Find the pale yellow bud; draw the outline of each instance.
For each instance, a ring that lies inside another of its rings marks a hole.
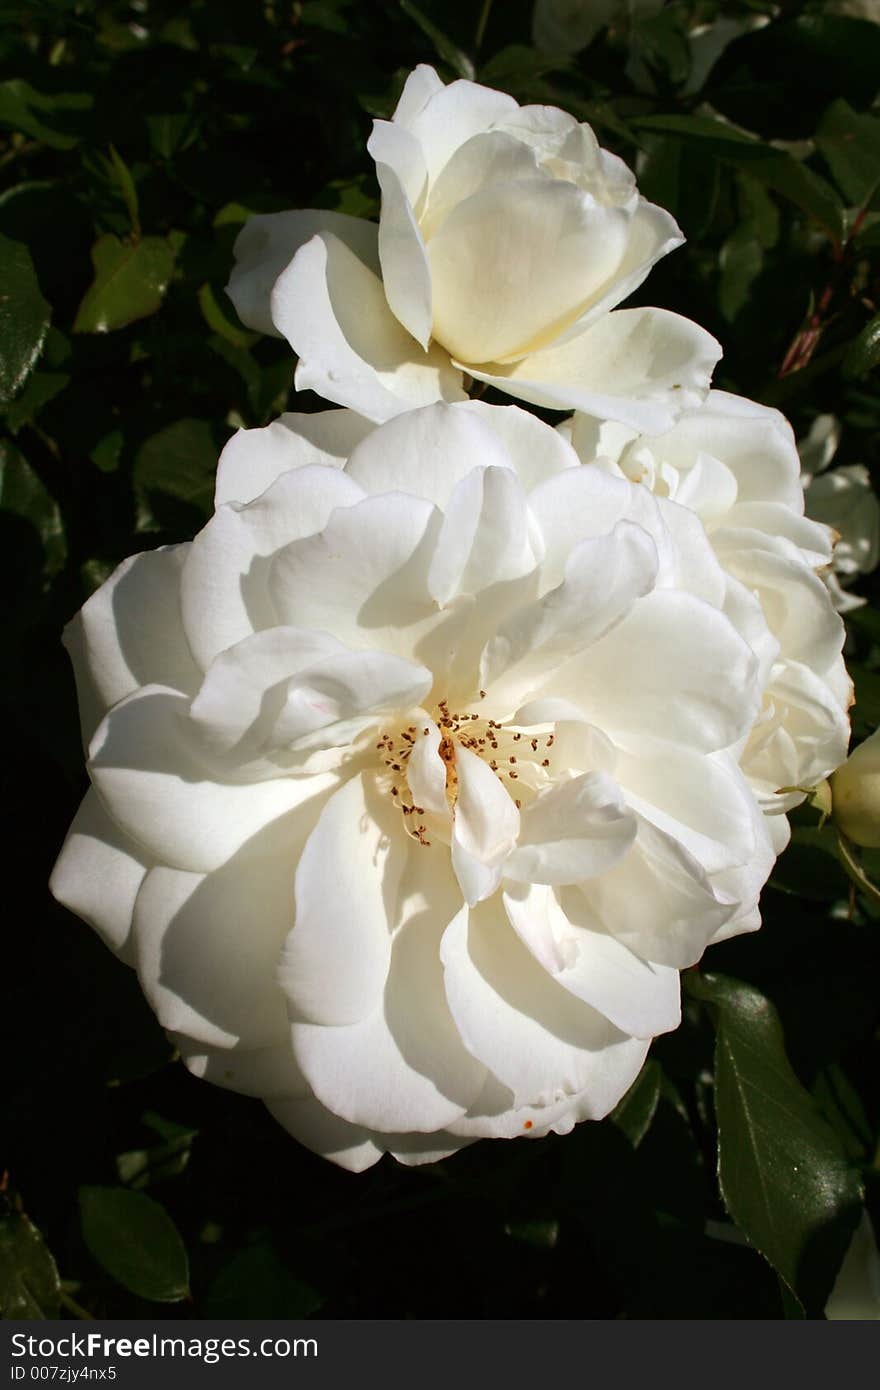
[[[832,819],[845,836],[855,844],[865,847],[880,847],[880,728],[852,752],[847,760],[831,777],[832,805]]]

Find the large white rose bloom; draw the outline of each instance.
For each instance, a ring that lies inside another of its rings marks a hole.
[[[637,436],[619,426],[578,417],[560,427],[586,463],[594,459],[613,474],[637,482],[658,496],[673,498],[699,515],[728,580],[727,610],[735,625],[761,656],[762,710],[742,750],[742,766],[769,820],[777,853],[787,844],[789,829],[784,813],[803,800],[803,792],[782,789],[811,788],[839,766],[846,756],[852,688],[841,652],[846,631],[823,581],[832,561],[833,533],[828,526],[805,517],[799,458],[791,428],[780,412],[722,391],[712,391],[699,409],[685,413],[672,429],[658,437]],[[769,645],[753,627],[755,599],[774,641]]]
[[[726,612],[730,586],[693,511],[580,461],[559,433],[516,408],[467,403],[426,407],[377,427],[348,411],[292,416],[232,438],[219,463],[215,514],[193,543],[142,554],[122,564],[68,627],[93,782],[55,867],[52,889],[136,969],[147,998],[196,1075],[265,1099],[272,1112],[302,1143],[354,1170],[390,1151],[404,1162],[428,1161],[480,1137],[536,1136],[606,1114],[637,1076],[651,1038],[679,1023],[679,970],[698,960],[709,941],[758,926],[758,895],[774,859],[765,824],[735,756],[758,712],[766,632],[756,603],[748,642]]]
[[[599,147],[591,128],[554,107],[520,106],[507,94],[465,80],[445,86],[432,68],[421,65],[409,76],[392,121],[376,121],[369,143],[382,193],[380,225],[333,212],[299,211],[253,216],[239,235],[229,292],[244,323],[285,336],[299,356],[295,383],[379,422],[431,401],[464,399],[463,373],[534,404],[620,419],[641,430],[664,430],[684,407],[703,399],[721,350],[712,335],[680,315],[651,307],[609,312],[641,284],[657,260],[684,240],[674,218],[639,195],[632,173],[620,159]]]

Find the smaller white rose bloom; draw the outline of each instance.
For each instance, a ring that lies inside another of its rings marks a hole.
[[[880,1320],[880,1254],[870,1216],[864,1212],[845,1256],[833,1288],[825,1307],[825,1317],[829,1320]]]
[[[790,426],[778,411],[714,389],[699,409],[685,413],[673,428],[660,436],[637,436],[618,425],[577,417],[560,427],[585,461],[595,458],[600,465],[688,508],[700,518],[727,577],[726,612],[762,657],[763,707],[742,749],[742,766],[770,822],[777,853],[787,844],[788,824],[783,814],[804,799],[804,793],[790,788],[811,788],[836,769],[846,756],[852,687],[841,655],[845,632],[822,577],[831,564],[833,535],[826,525],[805,517],[799,458]],[[759,614],[771,640],[765,642],[752,626]]]
[[[52,890],[136,970],[145,995],[193,1073],[263,1100],[304,1145],[353,1170],[390,1152],[403,1163],[429,1162],[479,1138],[535,1137],[607,1114],[636,1078],[652,1037],[679,1024],[679,970],[696,962],[709,942],[758,926],[758,895],[775,858],[765,823],[736,759],[761,704],[761,657],[727,613],[727,580],[693,513],[599,467],[583,467],[560,434],[516,408],[467,403],[426,407],[376,427],[348,410],[282,418],[265,429],[238,432],[219,461],[215,514],[193,542],[126,560],[68,627],[92,783],[53,872]],[[755,610],[749,639],[772,643]]]
[[[645,279],[654,263],[684,240],[672,216],[640,196],[629,167],[599,145],[591,128],[553,106],[519,106],[511,96],[466,80],[444,85],[432,67],[420,66],[409,76],[393,118],[376,121],[368,144],[382,192],[380,224],[318,210],[253,216],[239,235],[228,292],[245,324],[286,337],[299,356],[295,383],[379,422],[431,401],[465,399],[465,379],[479,379],[529,403],[623,420],[638,429],[663,430],[687,407],[703,399],[721,350],[714,338],[689,320],[659,308],[615,309]]]
[[[816,417],[807,436],[799,445],[802,468],[801,482],[805,493],[805,509],[808,516],[831,527],[837,536],[831,570],[825,578],[836,607],[842,613],[864,605],[866,598],[846,592],[848,586],[875,569],[880,559],[880,506],[867,469],[861,464],[839,466],[828,471],[839,445],[840,425],[834,416],[821,415]]]

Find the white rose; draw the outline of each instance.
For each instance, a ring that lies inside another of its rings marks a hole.
[[[846,757],[852,688],[841,653],[845,633],[819,572],[830,566],[833,538],[827,527],[805,517],[798,456],[790,426],[779,412],[721,391],[712,391],[699,409],[685,414],[671,431],[657,437],[634,437],[631,430],[578,417],[560,428],[571,436],[582,460],[596,458],[613,473],[641,483],[657,495],[673,498],[699,516],[728,578],[727,612],[762,657],[763,706],[742,753],[742,765],[764,810],[773,818],[771,827],[777,852],[787,843],[788,825],[782,814],[803,800],[803,794],[779,789],[813,786],[831,773]],[[764,644],[752,626],[760,617],[774,640]]]
[[[220,458],[215,514],[193,543],[134,556],[88,602],[67,631],[78,681],[92,784],[53,872],[52,889],[136,969],[147,998],[196,1075],[265,1099],[273,1114],[304,1144],[350,1168],[365,1168],[387,1150],[405,1163],[428,1161],[481,1137],[536,1136],[606,1114],[637,1076],[651,1038],[679,1023],[679,969],[697,961],[708,942],[758,925],[757,896],[774,859],[763,818],[732,753],[759,708],[758,658],[723,611],[727,581],[692,514],[598,468],[585,468],[557,432],[514,407],[430,406],[376,428],[346,410],[295,417],[234,436]]]
[[[464,400],[463,373],[534,404],[621,419],[640,429],[659,431],[704,396],[721,349],[711,336],[684,317],[652,307],[609,312],[641,284],[657,260],[684,240],[671,215],[640,197],[628,166],[598,145],[591,128],[554,107],[520,107],[509,95],[463,80],[444,86],[433,69],[422,65],[409,76],[392,121],[375,121],[369,145],[382,191],[380,226],[336,213],[302,211],[252,217],[235,243],[237,261],[228,290],[243,321],[265,332],[280,331],[300,356],[295,383],[379,421],[433,400]]]

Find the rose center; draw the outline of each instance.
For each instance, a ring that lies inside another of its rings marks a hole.
[[[480,757],[504,785],[519,809],[552,780],[552,751],[555,741],[553,726],[523,727],[502,723],[470,709],[455,712],[444,698],[438,702],[430,716],[441,732],[437,753],[445,767],[446,802],[450,811],[454,810],[458,795],[457,751],[463,747]],[[430,844],[430,832],[437,829],[440,817],[425,810],[411,793],[407,777],[408,765],[417,743],[431,734],[430,725],[414,722],[393,731],[382,731],[376,746],[384,767],[382,781],[393,802],[402,813],[408,833],[421,844]],[[485,692],[479,691],[480,700],[485,699]]]

